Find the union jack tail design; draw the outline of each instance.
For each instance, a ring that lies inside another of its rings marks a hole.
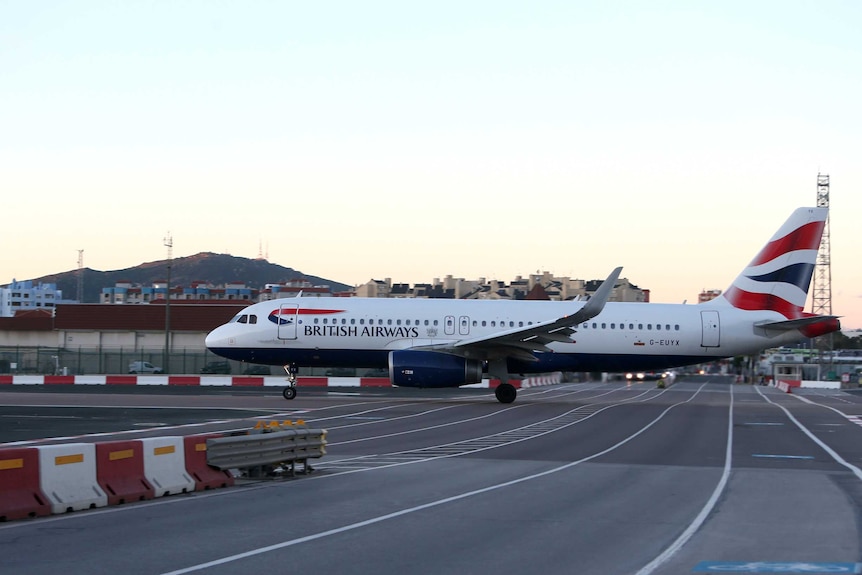
[[[778,312],[788,320],[763,325],[771,329],[798,329],[809,338],[836,330],[839,322],[834,316],[817,316],[803,311],[806,301],[828,212],[828,208],[800,208],[795,211],[721,296],[734,307],[745,310],[769,310]]]

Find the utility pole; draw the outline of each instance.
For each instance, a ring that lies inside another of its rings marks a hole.
[[[169,368],[170,346],[170,314],[171,282],[172,252],[173,243],[171,235],[169,231],[168,234],[163,240],[163,244],[168,248],[167,267],[166,299],[165,306],[165,338],[163,368],[165,374],[170,373]]]

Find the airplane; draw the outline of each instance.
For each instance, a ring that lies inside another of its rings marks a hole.
[[[501,381],[494,393],[502,404],[514,402],[518,391],[509,381],[509,375],[563,371],[586,372],[628,372],[651,371],[696,364],[739,355],[746,355],[840,330],[839,317],[803,312],[829,208],[797,208],[723,294],[710,301],[698,304],[608,302],[622,268],[616,268],[587,301],[540,301],[294,297],[252,304],[206,336],[206,347],[219,356],[246,362],[284,366],[289,384],[282,393],[287,400],[295,398],[298,367],[388,368],[390,381],[394,386],[440,388],[480,383],[485,372]]]

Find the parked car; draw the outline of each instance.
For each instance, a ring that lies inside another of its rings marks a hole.
[[[162,374],[163,370],[161,367],[155,366],[149,362],[143,361],[135,361],[129,364],[129,374]]]
[[[263,375],[267,376],[271,375],[271,371],[270,366],[262,365],[249,365],[243,372],[244,375]]]
[[[230,365],[228,361],[214,361],[206,364],[200,371],[201,374],[231,374],[231,369]]]

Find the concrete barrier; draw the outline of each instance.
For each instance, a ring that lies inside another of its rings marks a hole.
[[[182,437],[169,436],[169,437],[147,438],[139,440],[143,443],[144,471],[147,481],[153,486],[156,497],[193,491],[195,487],[195,482],[190,475],[186,472],[183,441]]]
[[[107,494],[109,504],[114,505],[134,501],[148,500],[155,497],[155,492],[153,487],[146,478],[144,471],[143,444],[139,440],[106,442],[95,444],[96,452],[97,481]]]
[[[235,483],[234,478],[229,470],[221,470],[210,466],[207,462],[207,439],[213,439],[223,437],[221,433],[207,434],[188,436],[184,437],[184,450],[186,470],[195,482],[195,491],[231,486]]]
[[[95,444],[79,443],[37,446],[39,454],[40,486],[43,493],[47,496],[54,514],[77,510],[106,506],[108,502],[107,496],[97,482]]]
[[[40,486],[39,451],[34,448],[13,448],[9,449],[0,449],[0,521],[3,521],[50,515],[52,511],[47,499]]]
[[[212,375],[203,376],[187,375],[115,375],[93,376],[48,376],[0,375],[0,385],[121,385],[144,386],[196,386],[273,387],[282,388],[288,386],[285,376],[246,376]],[[344,377],[302,376],[297,378],[297,387],[392,387],[388,377]],[[563,379],[559,373],[536,375],[523,380],[512,379],[508,382],[517,388],[558,383]],[[461,386],[465,388],[496,388],[501,382],[497,379],[486,378],[480,383]]]

